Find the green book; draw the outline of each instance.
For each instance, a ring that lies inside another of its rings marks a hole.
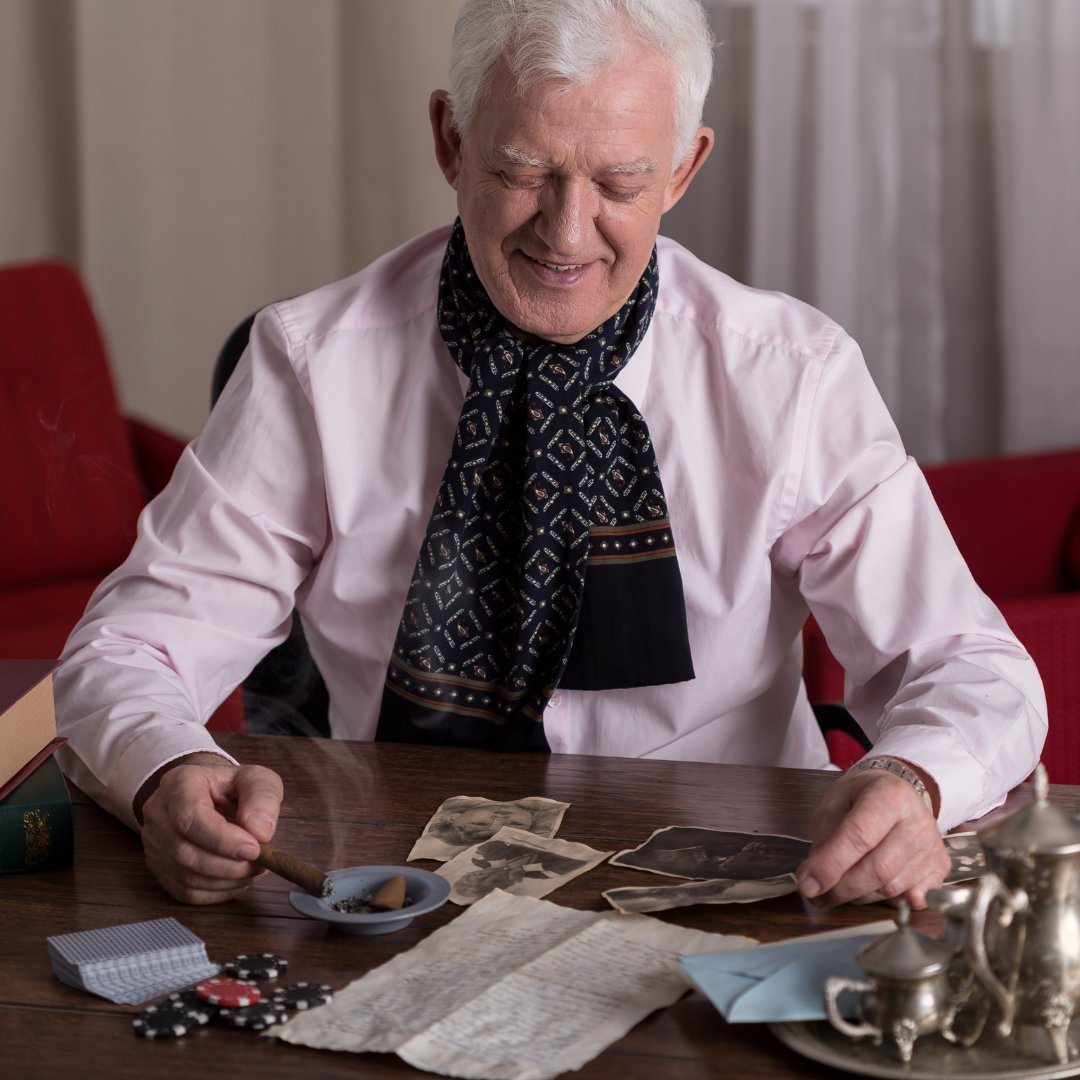
[[[50,756],[0,801],[0,873],[68,868],[72,865],[74,853],[71,801],[66,782],[55,757]]]

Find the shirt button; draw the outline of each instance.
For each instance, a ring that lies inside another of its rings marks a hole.
[[[561,701],[561,696],[559,692],[555,691],[551,696],[548,703],[552,707],[558,707]]]

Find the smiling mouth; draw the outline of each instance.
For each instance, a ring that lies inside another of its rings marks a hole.
[[[534,258],[529,256],[531,260],[539,265],[557,272],[566,272],[582,268],[585,264],[581,263],[569,264],[557,264]]]

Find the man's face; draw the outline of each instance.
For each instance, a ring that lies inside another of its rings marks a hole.
[[[631,46],[620,64],[577,89],[542,84],[519,97],[503,64],[497,67],[489,94],[466,138],[458,140],[450,125],[449,109],[441,90],[432,97],[431,115],[440,165],[458,194],[458,207],[473,264],[492,301],[514,329],[559,343],[575,342],[613,315],[629,297],[649,260],[663,213],[679,198],[711,147],[712,133],[702,128],[688,161],[674,165],[673,89],[666,61],[649,49]]]

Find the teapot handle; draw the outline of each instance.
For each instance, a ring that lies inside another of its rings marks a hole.
[[[988,872],[981,877],[969,911],[966,947],[966,957],[975,976],[999,1006],[1002,1016],[998,1026],[1001,1034],[1006,1037],[1011,1033],[1016,1007],[1015,991],[1007,989],[991,968],[986,949],[986,924],[991,903],[996,899],[1001,899],[1002,909],[997,918],[999,927],[1005,928],[1010,925],[1015,915],[1027,911],[1028,895],[1022,888],[1010,890],[995,873]]]
[[[852,1024],[841,1015],[837,1003],[838,996],[846,990],[857,992],[866,992],[874,989],[870,983],[839,976],[827,977],[823,985],[825,1003],[828,1020],[838,1031],[852,1038],[861,1038],[869,1035],[874,1036],[880,1041],[883,1034],[881,1030],[865,1022],[859,1025]]]

